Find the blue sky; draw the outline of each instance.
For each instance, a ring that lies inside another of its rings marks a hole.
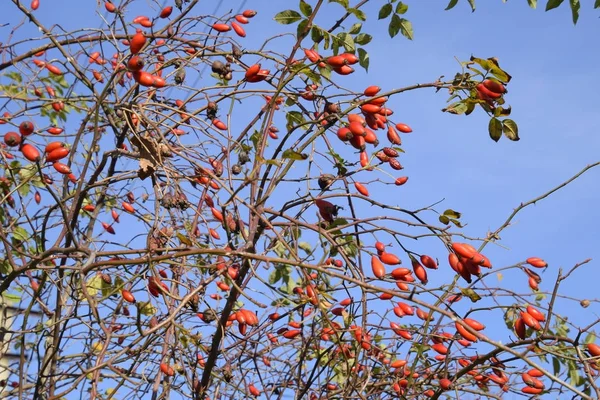
[[[532,11],[525,2],[479,1],[477,11],[472,13],[466,1],[462,0],[452,11],[444,11],[446,2],[410,1],[406,17],[412,21],[416,38],[412,42],[400,37],[389,39],[386,22],[376,20],[378,7],[367,7],[369,20],[362,29],[376,38],[367,48],[371,59],[369,74],[359,71],[345,79],[344,83],[358,90],[372,84],[391,89],[436,80],[441,74],[451,78],[460,68],[455,58],[464,61],[473,55],[483,58],[497,56],[501,66],[513,76],[506,99],[513,109],[512,118],[519,124],[520,142],[511,142],[504,137],[497,144],[488,137],[486,115],[480,110],[467,117],[441,113],[447,95],[429,90],[415,91],[393,98],[390,105],[396,112],[395,117],[411,125],[414,132],[403,137],[406,154],[402,156],[403,173],[410,177],[409,183],[401,189],[373,188],[374,196],[390,195],[393,204],[413,209],[445,199],[438,209],[451,208],[463,212],[464,234],[482,238],[488,230],[495,230],[518,204],[538,196],[567,179],[588,164],[598,161],[600,144],[596,89],[599,54],[595,51],[600,33],[599,14],[588,5],[583,9],[577,26],[573,26],[567,5],[547,13],[542,8]],[[524,210],[513,220],[513,225],[501,234],[503,247],[489,245],[485,251],[496,267],[507,266],[534,255],[546,259],[550,266],[543,276],[542,291],[550,291],[559,268],[566,269],[587,258],[600,258],[598,231],[600,191],[598,170],[591,170],[572,184],[539,203]],[[295,1],[252,1],[226,0],[214,14],[223,14],[230,9],[237,10],[242,3],[257,10],[258,14],[247,27],[249,37],[266,38],[286,28],[272,21],[274,11],[297,7]],[[68,7],[51,7],[49,0],[43,0],[36,17],[48,24],[55,22],[68,29],[78,26],[102,26],[90,2],[70,1]],[[591,261],[561,286],[561,294],[578,298],[596,299],[595,262]],[[575,303],[560,301],[557,310],[569,313],[570,320],[584,325],[598,317],[597,303],[584,310]],[[520,293],[528,293],[527,280],[520,271],[505,274],[502,284]],[[450,278],[441,244],[431,250],[427,247],[431,242],[415,243],[414,250],[430,252],[442,260],[439,280]],[[8,21],[18,21],[15,6],[4,11]],[[213,13],[215,4],[201,9],[201,13]],[[2,36],[6,35],[9,28],[2,28]]]

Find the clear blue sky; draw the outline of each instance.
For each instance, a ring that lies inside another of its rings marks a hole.
[[[441,74],[450,77],[460,69],[455,59],[466,60],[472,55],[479,57],[498,57],[501,66],[513,76],[506,99],[513,109],[512,118],[519,124],[520,142],[511,142],[504,137],[497,144],[487,136],[487,116],[480,110],[468,117],[441,113],[447,95],[429,90],[414,91],[394,98],[391,103],[399,119],[411,125],[414,133],[403,137],[406,154],[401,158],[410,182],[400,190],[390,191],[392,201],[405,208],[416,208],[445,199],[439,209],[451,208],[463,212],[464,233],[482,238],[488,230],[495,230],[519,204],[538,196],[567,179],[588,164],[598,161],[600,144],[597,100],[599,55],[596,50],[600,29],[599,13],[586,3],[577,26],[573,26],[567,5],[547,13],[541,9],[531,11],[525,0],[504,3],[500,0],[479,0],[477,12],[472,13],[465,0],[450,11],[444,11],[446,1],[412,1],[406,17],[413,22],[416,39],[412,42],[400,37],[391,40],[387,34],[387,23],[376,20],[378,6],[365,9],[370,18],[363,30],[376,37],[368,47],[371,63],[369,73],[358,72],[345,80],[349,87],[360,89],[373,84],[389,89],[436,80]],[[485,252],[497,267],[510,265],[531,256],[543,257],[551,264],[543,276],[542,291],[550,291],[559,268],[567,269],[586,258],[600,259],[598,224],[600,220],[600,170],[592,170],[567,187],[543,201],[522,211],[513,221],[513,225],[501,234],[501,246],[488,245]],[[42,1],[37,17],[46,24],[59,23],[67,30],[76,27],[101,27],[91,1]],[[298,7],[295,1],[255,1],[225,0],[215,15],[240,7],[257,9],[258,14],[247,27],[249,36],[266,38],[286,28],[271,21],[275,11]],[[574,274],[561,288],[562,295],[593,299],[597,298],[597,264],[595,260]],[[558,302],[558,310],[567,313],[575,323],[584,324],[598,318],[597,303],[584,310],[575,303]],[[527,280],[521,272],[506,273],[501,284],[521,293],[528,293]],[[441,246],[429,251],[426,242],[413,250],[430,252],[442,260],[441,280],[450,276]],[[14,5],[7,5],[4,9],[5,21],[19,21]],[[217,2],[210,2],[197,13],[214,13]],[[11,27],[4,27],[0,32],[4,38]]]

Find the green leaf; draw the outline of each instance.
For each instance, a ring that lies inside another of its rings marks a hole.
[[[540,302],[546,298],[546,295],[542,293],[538,293],[535,297],[535,301],[538,302]]]
[[[577,387],[580,379],[579,373],[576,366],[571,367],[571,363],[569,363],[569,372],[570,384]]]
[[[86,283],[86,287],[88,294],[92,297],[96,297],[98,293],[102,288],[102,283],[103,281],[100,275],[95,274],[94,276],[88,279]]]
[[[355,50],[355,46],[353,37],[349,34],[345,32],[340,33],[336,35],[337,38],[341,43],[344,47],[347,53],[348,52],[353,53]]]
[[[387,4],[383,5],[379,11],[378,19],[380,20],[383,19],[387,18],[392,12],[393,11],[393,7],[391,3],[385,3]]]
[[[360,45],[365,45],[371,42],[372,38],[372,36],[368,34],[364,33],[360,33],[362,34],[358,34],[354,39],[354,42]]]
[[[504,108],[504,107],[499,106],[494,109],[494,116],[497,117],[505,117],[510,115],[511,113],[511,107]]]
[[[291,149],[286,149],[288,150],[285,150],[282,156],[282,158],[286,159],[299,160],[305,160],[309,158],[308,154],[302,153],[297,152]]]
[[[286,119],[287,121],[286,128],[289,132],[290,131],[296,126],[304,124],[306,121],[303,114],[301,112],[297,111],[291,111],[287,113],[286,114]],[[303,125],[303,129],[307,129],[307,127]]]
[[[281,24],[285,24],[285,25],[294,23],[302,19],[302,16],[297,11],[291,10],[285,10],[275,15],[274,20],[279,23]]]
[[[320,42],[324,37],[324,35],[322,29],[317,26],[313,26],[311,29],[311,39],[316,43]]]
[[[508,329],[512,330],[514,326],[515,311],[513,308],[509,308],[505,314],[504,317],[505,325],[506,325]]]
[[[157,308],[153,306],[150,302],[138,302],[136,304],[140,313],[141,314],[145,316],[150,316],[154,315],[157,311]]]
[[[303,0],[300,0],[299,6],[300,10],[304,16],[309,17],[312,13],[313,11],[312,6],[307,3]]]
[[[450,222],[453,223],[456,227],[460,228],[464,227],[463,226],[459,220],[453,219],[451,217]]]
[[[352,34],[356,34],[360,33],[362,27],[362,23],[356,23],[349,29],[348,33]]]
[[[113,289],[112,285],[102,280],[101,287],[102,298],[107,298],[117,290]]]
[[[329,3],[337,3],[341,5],[346,9],[348,9],[349,5],[349,0],[329,0]]]
[[[512,120],[510,119],[506,119],[502,121],[503,125],[503,132],[506,137],[510,140],[515,141],[519,141],[520,139],[518,135],[518,127],[516,123]]]
[[[501,121],[497,118],[493,117],[495,118],[491,118],[489,124],[488,129],[491,140],[492,139],[496,142],[498,142],[502,135],[503,127],[502,121]]]
[[[467,104],[463,101],[459,101],[451,104],[442,110],[443,112],[447,112],[452,114],[459,115],[465,113],[468,109],[468,108]]]
[[[408,9],[408,5],[405,4],[401,2],[399,2],[396,7],[395,12],[398,14],[404,14],[406,13]]]
[[[449,10],[455,7],[455,6],[458,2],[458,0],[450,0],[449,4],[448,5],[445,10]]]
[[[17,294],[4,292],[3,294],[2,292],[2,297],[5,302],[12,304],[16,304],[21,300],[21,296]]]
[[[558,7],[562,4],[564,0],[548,0],[545,11],[548,11]]]
[[[66,89],[70,87],[71,86],[66,80],[64,75],[54,75],[49,74],[49,78],[50,77],[61,87]],[[58,90],[57,90],[57,92],[63,92]]]
[[[13,237],[17,240],[21,242],[25,242],[30,238],[30,234],[23,228],[19,226],[15,226],[12,232]]]
[[[9,262],[5,259],[1,261],[0,262],[0,273],[4,275],[6,275],[13,271],[12,267]],[[5,294],[7,293],[3,293],[3,297]]]
[[[354,8],[348,8],[347,11],[348,12],[352,14],[358,19],[362,21],[366,21],[366,14],[361,10]]]
[[[369,65],[369,56],[367,52],[362,48],[358,48],[357,50],[359,58],[359,65],[362,67],[367,71],[368,71]]]
[[[559,357],[554,356],[552,360],[553,364],[553,372],[555,376],[559,376],[558,375],[560,372],[560,360],[557,358]]]
[[[584,340],[584,344],[594,343],[596,338],[595,334],[593,333],[589,333]]]
[[[404,36],[410,40],[413,40],[414,36],[412,24],[411,22],[403,18],[400,18],[399,27],[400,25],[400,30],[403,36]]]
[[[23,197],[28,197],[26,196],[30,193],[31,187],[31,185],[29,184],[23,184],[19,186],[18,189],[19,194]]]
[[[280,280],[281,280],[282,276],[281,272],[279,268],[275,268],[271,273],[269,276],[269,277],[268,281],[270,285],[274,285],[276,283]]]
[[[22,83],[22,78],[21,74],[15,71],[12,71],[7,73],[6,72],[5,76],[12,80],[16,81],[18,83]]]
[[[439,216],[439,220],[442,224],[447,225],[449,224],[450,220],[447,216],[441,215]]]
[[[481,300],[481,296],[476,293],[475,290],[468,288],[462,288],[460,289],[462,294],[467,297],[473,302],[477,302],[477,301]]]
[[[594,4],[594,8],[600,8],[600,0],[596,0]]]
[[[394,14],[391,19],[388,28],[388,32],[391,38],[395,37],[399,32],[400,30],[400,18],[398,15]]]
[[[475,0],[468,0],[469,3],[471,7],[472,11],[473,12],[474,12],[476,8],[475,5]]]
[[[258,145],[259,142],[261,138],[261,134],[258,131],[254,130],[256,131],[250,136],[250,139],[253,144],[255,150],[257,149]]]
[[[308,28],[309,21],[308,19],[304,19],[298,24],[297,29],[297,37],[301,39],[305,37],[311,31]]]
[[[537,0],[528,0],[528,5],[529,3],[530,8],[535,9],[537,8]]]
[[[312,252],[312,248],[311,245],[307,242],[299,242],[298,245],[298,247],[304,251],[308,254],[309,254]]]
[[[580,4],[580,0],[570,0],[570,6],[572,14],[572,19],[574,24],[576,24],[578,20],[579,16]]]
[[[183,234],[179,232],[176,235],[178,239],[179,239],[181,243],[187,246],[191,246],[192,245],[192,241],[188,237]]]
[[[328,80],[330,80],[331,76],[331,69],[326,67],[319,67],[319,72],[322,77]]]
[[[461,213],[451,209],[448,209],[444,211],[443,215],[444,215],[450,218],[459,219],[461,218]]]

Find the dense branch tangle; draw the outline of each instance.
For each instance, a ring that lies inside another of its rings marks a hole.
[[[42,150],[52,142],[67,142],[69,150],[59,160],[69,171],[45,162],[51,153],[29,158],[23,145],[3,148],[4,175],[0,238],[3,246],[1,294],[22,311],[12,323],[9,349],[17,358],[9,364],[5,393],[11,398],[206,398],[236,398],[263,394],[270,398],[370,398],[438,396],[445,390],[497,398],[505,391],[521,391],[520,373],[533,366],[551,387],[590,398],[597,367],[568,335],[566,322],[549,315],[543,333],[518,339],[509,329],[500,336],[476,331],[462,318],[487,310],[501,313],[512,328],[516,312],[535,299],[533,293],[510,293],[506,302],[482,273],[468,289],[457,277],[450,286],[433,270],[429,281],[415,270],[402,273],[394,255],[414,264],[426,251],[445,259],[456,239],[465,240],[457,213],[444,213],[448,220],[439,219],[436,204],[412,211],[388,200],[392,191],[408,190],[396,175],[402,167],[394,154],[402,151],[397,130],[411,131],[402,121],[393,121],[392,99],[418,89],[447,90],[461,99],[448,112],[463,113],[476,106],[498,119],[504,99],[482,97],[475,87],[484,78],[506,74],[488,59],[473,61],[487,68],[484,76],[461,72],[451,82],[436,81],[383,90],[345,88],[351,63],[366,66],[359,30],[348,33],[345,28],[369,1],[360,1],[354,8],[316,1],[312,8],[303,2],[302,13],[278,13],[279,21],[301,20],[297,33],[246,42],[214,23],[252,29],[252,12],[210,16],[193,1],[184,4],[182,12],[157,10],[166,17],[133,20],[134,1],[121,3],[115,13],[98,10],[110,28],[62,32],[59,26],[45,26],[29,8],[14,1],[25,20],[4,43],[1,69],[9,81],[0,95],[4,127],[19,131],[22,142]],[[561,356],[569,371],[580,370],[582,384],[548,372],[545,354]],[[474,293],[497,302],[476,308],[457,297]],[[314,28],[315,15],[335,11],[330,29]],[[371,264],[376,258],[393,265],[379,275]],[[457,324],[480,341],[474,345],[456,332]],[[24,133],[22,121],[34,123],[34,132]],[[505,269],[523,274],[523,262]],[[143,44],[135,29],[145,26]],[[27,35],[32,26],[45,36]],[[352,135],[343,139],[340,129],[347,129]],[[308,49],[315,43],[322,55]]]

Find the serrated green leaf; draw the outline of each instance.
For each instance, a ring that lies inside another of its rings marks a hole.
[[[367,71],[368,71],[369,65],[369,56],[367,52],[362,48],[358,48],[357,51],[359,58],[359,65],[365,69]]]
[[[545,11],[548,11],[558,7],[562,4],[564,0],[548,0],[547,4],[546,5]]]
[[[354,42],[360,45],[366,45],[371,42],[372,38],[372,36],[368,34],[364,33],[360,33],[362,34],[358,34],[354,39]]]
[[[358,22],[360,23],[357,23],[353,24],[351,28],[349,29],[348,33],[353,34],[359,34],[362,28],[362,23]]]
[[[294,23],[302,19],[302,18],[301,14],[296,11],[292,10],[286,10],[276,14],[274,18],[275,21],[281,24],[285,24],[285,25]]]
[[[490,138],[496,142],[498,142],[502,135],[503,130],[503,126],[502,121],[501,121],[497,118],[493,117],[495,118],[491,118],[488,127],[489,134]]]
[[[391,3],[386,3],[381,7],[379,11],[378,18],[379,20],[387,18],[392,12],[393,11],[393,7]]]
[[[510,119],[506,119],[502,121],[503,127],[503,132],[506,137],[510,140],[515,141],[519,141],[520,139],[518,135],[518,127],[516,123],[512,120]]]
[[[400,1],[400,2],[397,3],[395,11],[398,14],[405,14],[408,10],[408,5],[407,5]]]
[[[458,2],[458,0],[450,0],[450,1],[445,10],[449,10],[455,7]]]
[[[307,3],[303,0],[300,0],[299,6],[300,10],[304,16],[308,17],[312,14],[313,10],[311,5]]]
[[[286,159],[299,160],[299,161],[308,159],[308,154],[297,152],[291,149],[286,149],[288,150],[285,150],[282,156],[282,158]]]

